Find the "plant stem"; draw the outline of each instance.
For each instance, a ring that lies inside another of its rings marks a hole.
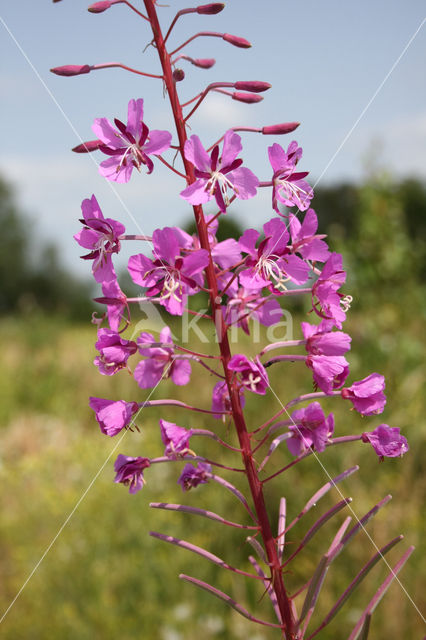
[[[267,511],[261,483],[258,476],[251,448],[250,436],[245,423],[238,390],[232,379],[228,364],[231,358],[231,352],[218,293],[217,281],[203,210],[200,205],[194,205],[193,209],[201,248],[206,249],[209,256],[209,262],[206,271],[210,299],[222,360],[225,377],[230,397],[233,418],[242,452],[242,457],[256,512],[271,572],[272,585],[277,598],[277,602],[283,622],[283,637],[291,640],[295,638],[293,614],[290,601],[285,588],[277,549]],[[171,69],[170,56],[166,50],[154,3],[154,0],[143,0],[150,21],[154,39],[163,71],[165,84],[173,113],[182,158],[189,185],[195,181],[194,167],[184,156],[184,146],[187,139],[185,124]]]

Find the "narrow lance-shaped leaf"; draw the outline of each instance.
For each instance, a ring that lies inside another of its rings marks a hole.
[[[249,506],[246,499],[243,495],[236,487],[220,476],[211,473],[210,478],[216,482],[227,489],[236,496],[238,500],[242,503],[245,508],[254,521],[256,521],[256,518]]]
[[[377,563],[399,542],[404,538],[400,535],[395,538],[384,546],[367,562],[340,597],[319,626],[309,637],[309,639],[314,637],[320,631],[332,620],[350,596]]]
[[[229,526],[244,529],[253,529],[257,531],[258,527],[251,525],[246,525],[227,520],[215,513],[210,511],[186,505],[166,503],[149,503],[151,508],[163,509],[172,511],[176,511],[198,515],[202,516]]]
[[[380,509],[384,506],[392,499],[392,495],[388,495],[378,503],[362,518],[354,526],[342,540],[333,552],[331,559],[331,562],[335,558],[352,538],[352,537],[358,533],[360,529],[365,529],[365,526],[370,519],[375,516]]]
[[[296,517],[288,526],[286,531],[289,531],[311,508],[316,506],[317,502],[331,489],[336,486],[339,482],[345,479],[355,472],[359,470],[359,466],[357,465],[346,470],[325,484],[314,494],[306,504],[300,513]]]
[[[178,538],[152,531],[148,534],[151,536],[193,552],[201,556],[215,564],[225,569],[227,569],[244,576],[249,577],[257,578],[257,576],[238,569],[230,565],[214,554],[198,546]]]
[[[309,613],[307,621],[303,628],[306,630],[307,625],[312,614],[328,568],[337,556],[356,533],[365,528],[365,524],[390,500],[392,496],[388,495],[378,503],[362,518],[358,522],[346,535],[338,541],[334,539],[326,555],[321,560],[314,575],[316,578],[316,587],[311,590],[312,582],[309,588],[305,600],[300,621]],[[308,602],[308,596],[312,599]],[[320,568],[322,569],[317,575]],[[326,559],[325,565],[324,558]]]
[[[348,527],[351,521],[351,517],[349,515],[342,524],[335,536],[327,552],[321,559],[313,575],[309,585],[308,591],[305,597],[300,618],[298,623],[299,625],[306,618],[305,623],[302,630],[301,637],[304,637],[307,626],[313,613],[318,596],[328,568],[327,561],[328,556],[332,553],[333,549],[338,546]]]
[[[312,577],[303,605],[299,621],[300,623],[307,616],[308,612],[313,611],[317,599],[329,566],[327,553],[321,559]]]
[[[282,628],[282,625],[275,624],[260,620],[252,616],[247,610],[225,593],[206,583],[200,580],[184,574],[180,574],[179,578],[195,585],[205,590],[226,603],[239,613],[244,617],[253,622],[266,626],[277,628]]]
[[[414,546],[410,546],[391,571],[391,572],[381,585],[367,606],[365,610],[348,639],[349,640],[357,640],[359,637],[364,625],[365,618],[369,615],[371,615],[385,594],[391,584],[414,550]]]
[[[312,527],[308,531],[302,540],[300,544],[294,552],[288,559],[285,564],[289,563],[306,545],[324,524],[329,520],[337,513],[346,506],[352,502],[352,498],[346,498],[335,505],[316,521]]]

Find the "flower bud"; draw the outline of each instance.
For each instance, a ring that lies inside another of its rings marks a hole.
[[[284,123],[268,126],[262,127],[262,135],[280,135],[289,133],[295,130],[300,124],[299,122],[287,122],[289,123]]]
[[[103,143],[101,140],[97,139],[96,140],[88,141],[85,142],[76,146],[76,147],[72,148],[72,151],[78,153],[88,153],[97,150]]]
[[[183,70],[179,68],[178,68],[173,71],[173,78],[175,82],[178,82],[183,80],[185,76],[185,74]]]
[[[200,68],[207,69],[211,68],[216,63],[216,59],[190,59],[190,62],[195,66]]]
[[[196,8],[196,11],[198,14],[211,15],[217,14],[223,10],[225,6],[223,3],[212,3],[205,5],[201,5]]]
[[[238,92],[234,92],[230,95],[232,95],[232,99],[235,100],[250,104],[251,103],[255,103],[259,102],[263,100],[263,97],[255,94],[249,93]]]
[[[251,48],[251,43],[247,40],[241,37],[225,33],[224,35],[223,33],[222,39],[231,44],[237,47],[242,48]]]
[[[96,2],[88,7],[88,11],[94,13],[99,13],[103,12],[111,7],[114,2],[113,2],[109,0],[104,0]]]
[[[257,93],[263,92],[271,88],[271,84],[266,82],[258,81],[237,81],[233,86],[238,90],[248,91],[252,92]]]
[[[56,74],[56,75],[69,77],[89,73],[91,70],[91,66],[87,65],[66,65],[50,69],[50,71]]]

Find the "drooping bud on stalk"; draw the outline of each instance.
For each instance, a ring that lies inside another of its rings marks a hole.
[[[69,77],[88,73],[91,71],[92,67],[86,64],[87,65],[66,65],[50,69],[51,72],[56,74],[56,75]]]
[[[217,60],[213,59],[194,59],[187,57],[185,57],[186,60],[190,62],[195,66],[200,68],[207,69],[213,67]]]
[[[102,0],[97,2],[96,2],[88,7],[88,11],[94,13],[99,13],[103,12],[108,9],[114,4],[115,4],[114,0]]]
[[[209,3],[211,4],[201,5],[196,8],[196,12],[199,14],[208,15],[212,15],[216,14],[220,12],[224,9],[225,5],[226,4],[220,3]]]
[[[251,103],[255,103],[259,102],[263,100],[263,97],[255,94],[249,93],[237,92],[233,92],[231,95],[232,99],[235,100],[250,104]]]
[[[230,34],[225,33],[224,35],[223,33],[222,39],[231,44],[237,47],[242,48],[251,48],[251,43],[247,40],[241,37],[240,37]]]
[[[257,93],[263,92],[271,88],[272,85],[266,82],[260,81],[238,81],[233,85],[237,90],[248,91],[252,92]]]
[[[173,79],[177,82],[181,81],[185,78],[185,74],[183,70],[179,68],[178,68],[173,71]]]
[[[88,153],[96,150],[100,148],[99,147],[103,145],[102,141],[98,139],[94,140],[85,142],[76,146],[76,147],[72,148],[72,151],[78,153]]]
[[[298,122],[287,122],[289,123],[284,123],[268,126],[262,127],[262,135],[280,135],[289,133],[295,130],[301,124]]]

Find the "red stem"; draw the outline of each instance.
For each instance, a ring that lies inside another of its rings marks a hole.
[[[291,604],[285,588],[277,549],[267,511],[261,482],[258,476],[251,448],[250,436],[246,426],[237,387],[232,380],[232,372],[227,368],[231,357],[231,352],[221,307],[221,299],[218,293],[217,282],[203,210],[200,205],[194,205],[193,209],[201,247],[208,251],[209,263],[206,268],[206,275],[208,283],[210,300],[223,364],[224,373],[230,397],[233,418],[242,452],[242,457],[254,504],[256,513],[271,571],[272,585],[276,594],[278,606],[283,620],[283,636],[289,640],[295,640],[295,626]],[[185,124],[172,73],[169,54],[167,53],[153,0],[144,0],[145,7],[150,20],[153,34],[163,71],[165,84],[173,113],[182,158],[189,185],[196,180],[193,166],[185,157],[183,149],[187,138]]]

